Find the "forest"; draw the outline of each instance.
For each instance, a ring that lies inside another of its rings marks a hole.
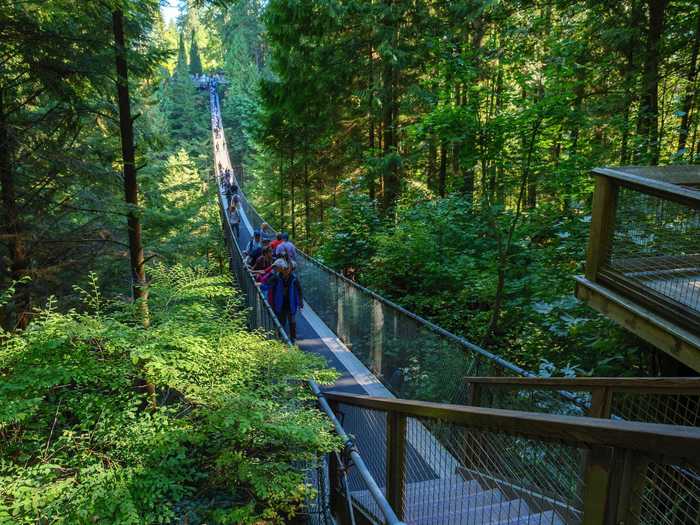
[[[179,18],[166,24],[156,1],[107,1],[38,0],[0,3],[0,184],[2,203],[0,262],[0,524],[282,523],[294,517],[310,491],[297,464],[313,463],[319,454],[337,448],[337,440],[302,382],[310,378],[328,383],[335,376],[320,359],[248,330],[245,302],[232,286],[223,245],[212,172],[208,93],[198,91],[190,77],[221,66],[221,42],[184,6]],[[236,24],[224,21],[224,12],[239,13],[234,5],[219,12],[222,33]]]
[[[484,2],[376,1],[270,1],[263,12],[264,49],[250,54],[269,56],[259,87],[248,92],[239,117],[247,142],[241,142],[240,161],[248,166],[250,191],[262,213],[293,234],[305,249],[339,271],[442,326],[531,370],[582,375],[652,375],[664,371],[679,374],[644,342],[612,325],[573,298],[573,275],[582,273],[590,216],[593,181],[589,171],[596,166],[691,164],[700,161],[698,55],[700,44],[700,5],[682,0]]]
[[[323,360],[247,329],[245,300],[232,284],[216,201],[208,93],[197,89],[192,77],[217,72],[227,81],[220,91],[227,142],[241,187],[272,226],[289,233],[297,246],[345,276],[507,360],[542,376],[622,376],[687,375],[687,371],[573,297],[574,276],[582,273],[591,216],[593,166],[700,164],[700,5],[694,0],[543,0],[434,2],[429,0],[179,0],[175,19],[164,18],[159,0],[0,0],[0,523],[266,523],[294,520],[310,490],[296,467],[340,447],[330,425],[316,409],[303,380],[334,381],[336,375]]]

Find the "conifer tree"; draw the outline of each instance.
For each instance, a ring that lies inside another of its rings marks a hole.
[[[195,31],[193,30],[191,35],[190,56],[189,70],[190,74],[195,75],[201,75],[203,71],[202,68],[201,58],[200,57],[196,40]]]
[[[187,59],[185,51],[184,36],[181,32],[179,36],[178,59],[176,69],[176,73],[178,72],[187,71]]]

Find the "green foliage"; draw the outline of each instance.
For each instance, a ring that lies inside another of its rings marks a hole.
[[[194,30],[193,29],[191,36],[190,52],[189,73],[193,75],[201,75],[203,71],[202,66],[200,55]]]
[[[349,192],[346,199],[336,208],[330,209],[326,227],[326,240],[318,252],[319,258],[333,267],[342,269],[347,275],[360,276],[371,264],[370,260],[374,256],[376,249],[376,237],[381,225],[375,205],[370,199],[360,193]]]
[[[37,314],[35,321],[21,334],[4,334],[0,348],[0,522],[25,523],[47,522],[72,524],[101,522],[128,524],[165,523],[187,516],[191,523],[254,523],[262,519],[277,523],[293,515],[309,490],[304,484],[304,472],[291,465],[314,462],[318,454],[336,447],[330,425],[313,406],[301,381],[312,377],[323,382],[334,378],[319,359],[245,330],[240,297],[233,295],[227,279],[179,266],[157,266],[149,272],[153,279],[150,289],[151,329],[145,330],[131,321],[133,313],[128,305],[104,301],[96,284],[90,290],[79,290],[88,312],[58,312],[53,303]],[[144,382],[155,384],[158,408],[150,412]]]
[[[330,265],[351,274],[365,284],[422,316],[477,343],[484,341],[497,291],[499,248],[498,232],[504,225],[494,229],[494,217],[506,224],[513,218],[512,213],[494,210],[473,209],[464,197],[454,196],[436,201],[412,199],[398,210],[396,225],[377,225],[376,213],[360,199],[331,212],[331,233],[319,251]],[[590,218],[583,210],[572,210],[550,223],[554,211],[542,207],[527,213],[515,229],[515,243],[508,261],[504,303],[495,340],[488,349],[529,370],[537,370],[543,361],[552,363],[558,368],[577,367],[580,374],[611,375],[646,375],[649,369],[639,350],[645,345],[581,304],[572,295],[573,275],[580,273]],[[393,359],[398,367],[413,363],[406,372],[406,392],[426,398],[430,389],[439,388],[442,380],[431,376],[455,349],[426,350],[428,345],[436,346],[427,337],[411,344],[419,350],[392,345],[384,349],[386,367]]]

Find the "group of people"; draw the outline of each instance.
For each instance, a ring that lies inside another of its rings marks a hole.
[[[297,251],[295,245],[290,241],[287,233],[275,233],[267,223],[262,223],[259,230],[255,230],[243,253],[245,262],[279,320],[283,328],[287,329],[292,343],[297,339],[296,315],[303,307],[303,292],[297,272]],[[221,160],[218,160],[218,171],[221,188],[228,202],[227,218],[237,242],[240,237],[240,226],[242,218],[241,205],[241,197],[231,169],[222,165]],[[221,121],[217,94],[214,80],[210,84],[212,103],[212,125],[215,137],[216,152],[220,154],[219,141],[221,134]]]
[[[262,223],[260,230],[255,230],[243,253],[248,266],[284,329],[288,326],[288,334],[293,343],[296,339],[296,316],[299,310],[303,309],[303,294],[300,280],[297,274],[297,253],[295,245],[290,241],[287,233],[274,233],[267,223]]]

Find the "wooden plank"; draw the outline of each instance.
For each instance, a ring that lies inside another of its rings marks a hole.
[[[696,371],[700,371],[700,334],[692,333],[665,319],[607,288],[580,276],[576,276],[576,296],[598,311],[632,332]]]
[[[700,206],[700,191],[695,190],[682,186],[668,182],[661,181],[630,173],[614,168],[597,168],[593,169],[594,175],[601,176],[625,182],[641,189],[646,189],[648,193],[653,193],[660,196],[674,201],[683,203],[696,208]]]
[[[667,394],[691,394],[700,395],[700,377],[647,377],[643,378],[625,377],[579,377],[573,378],[551,377],[465,377],[463,381],[471,385],[507,386],[518,387],[522,389],[531,389],[581,391],[589,391],[597,387],[608,387],[617,392],[633,392]],[[477,405],[479,403],[469,403]]]
[[[609,177],[597,176],[593,199],[591,223],[587,252],[587,256],[585,273],[590,280],[595,281],[600,270],[605,264],[609,251],[614,226],[617,196],[617,186]]]
[[[656,457],[681,458],[700,464],[700,428],[680,426],[555,415],[417,401],[366,396],[329,391],[325,393],[326,397],[341,403],[389,412],[397,412],[406,416],[436,419],[471,428],[498,431],[550,441],[560,441],[577,446],[589,446],[615,447],[645,452]]]

